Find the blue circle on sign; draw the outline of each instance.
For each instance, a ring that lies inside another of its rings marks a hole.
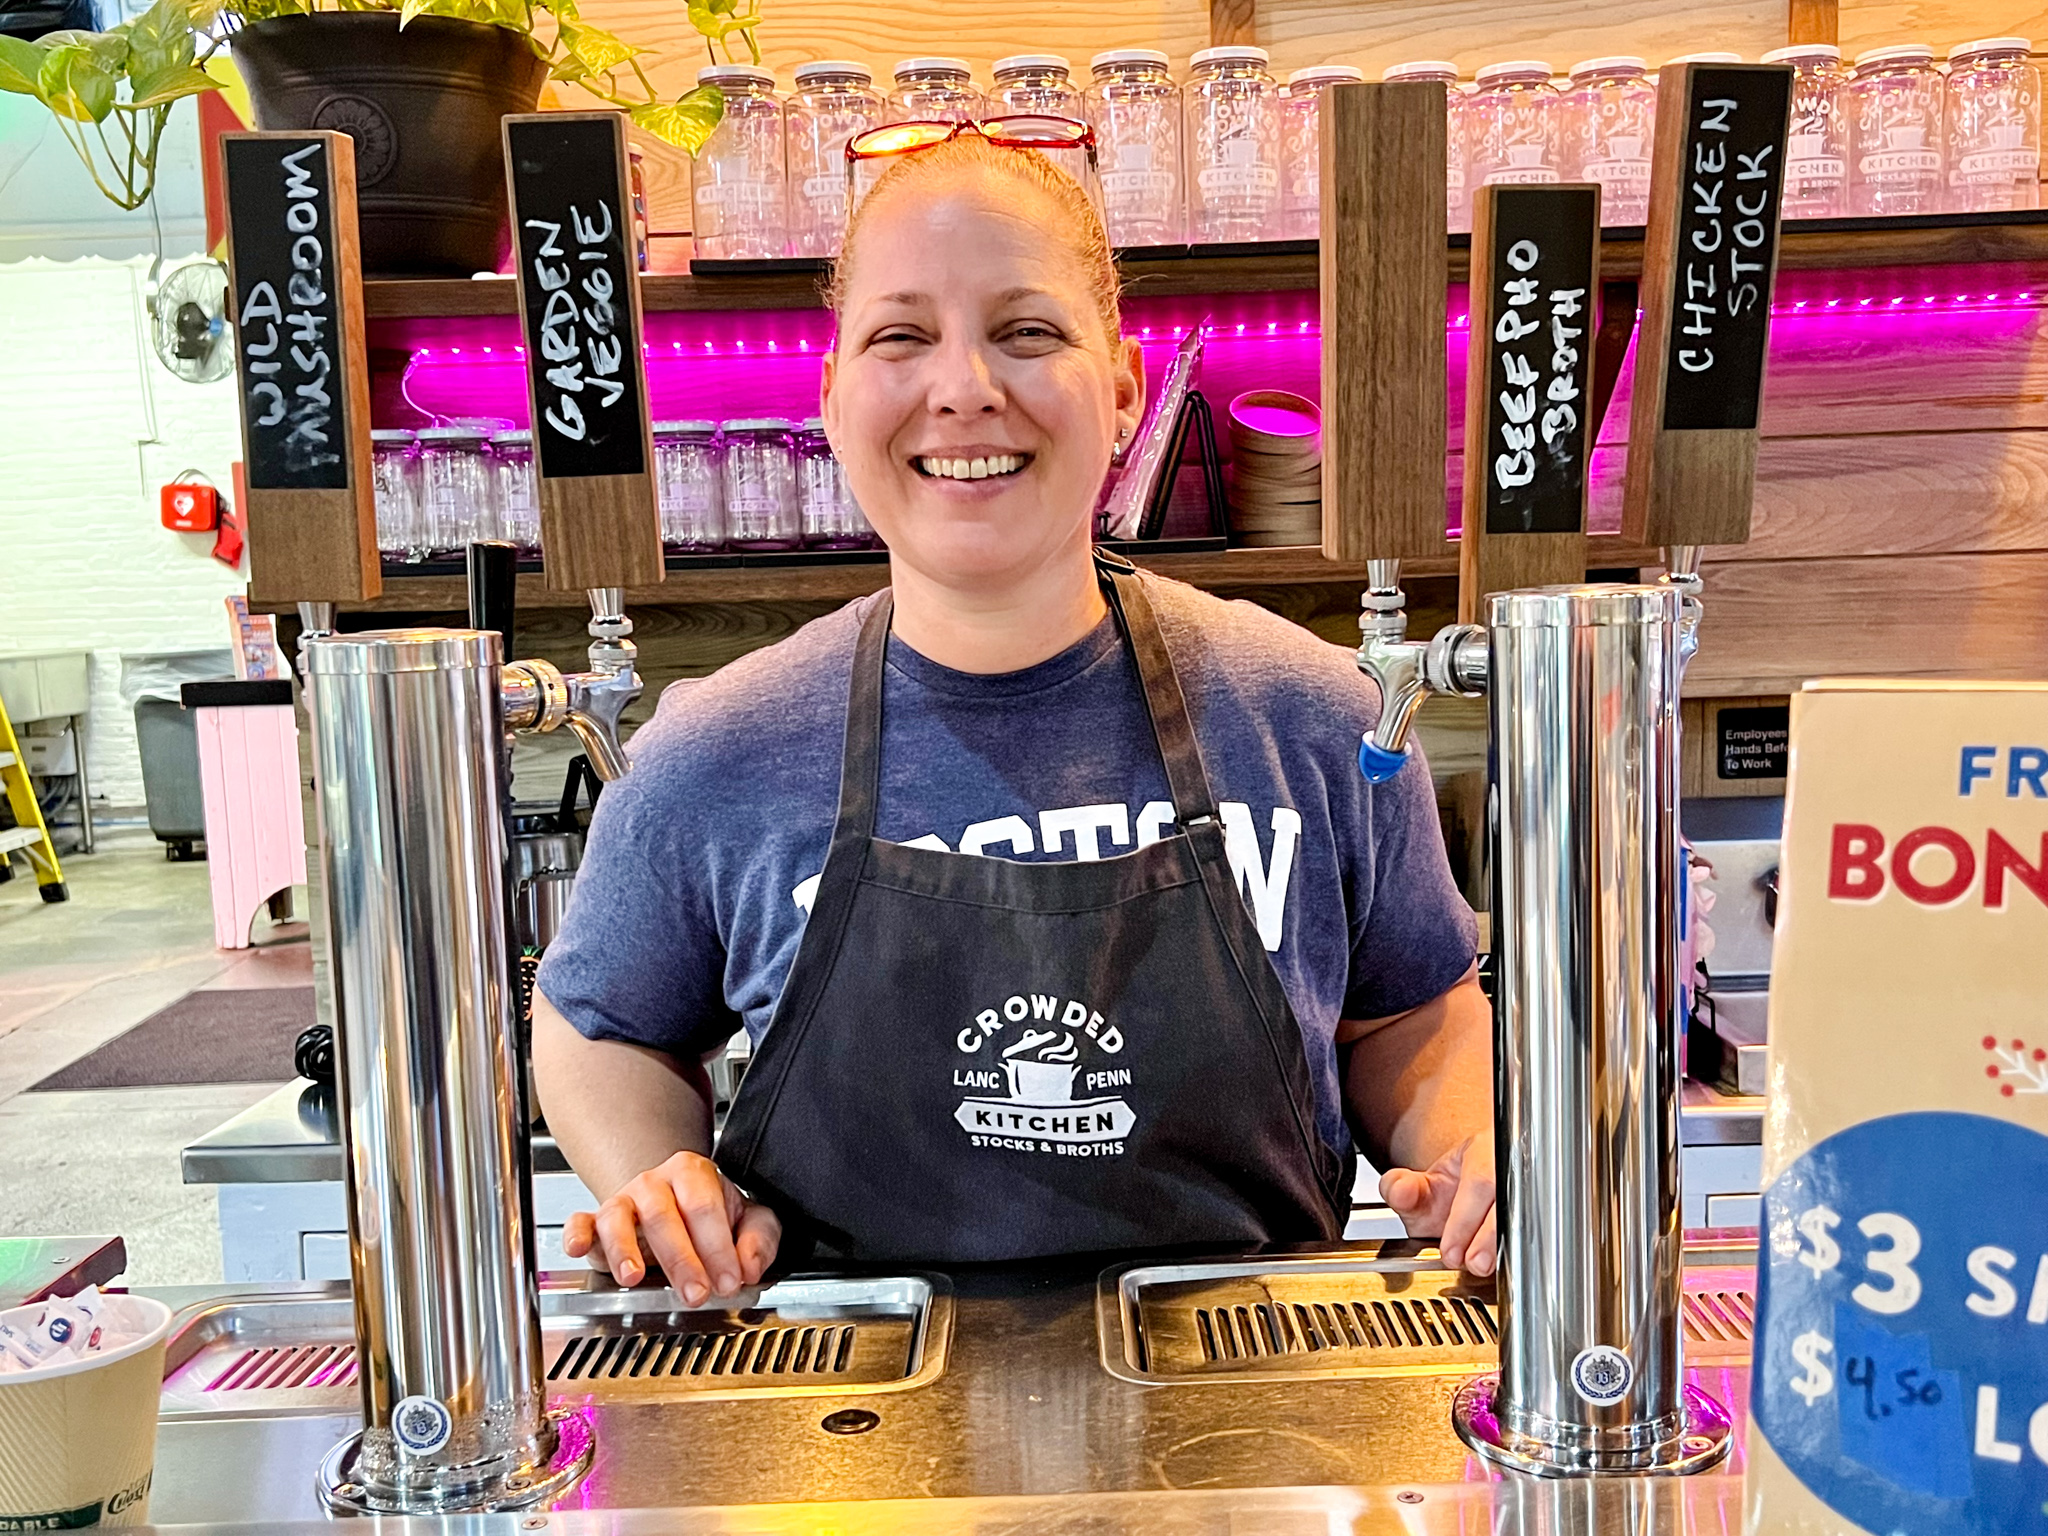
[[[1751,1414],[1789,1470],[1828,1507],[1866,1530],[1912,1536],[1995,1536],[2041,1527],[2048,1490],[2048,1187],[2048,1136],[2003,1120],[1963,1113],[1925,1112],[1869,1120],[1817,1143],[1785,1170],[1764,1195],[1765,1252],[1761,1253]]]

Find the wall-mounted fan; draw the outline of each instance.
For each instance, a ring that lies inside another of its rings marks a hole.
[[[227,377],[234,365],[233,341],[227,318],[229,278],[224,265],[211,259],[197,259],[175,266],[157,282],[154,269],[146,298],[155,353],[168,370],[190,383],[210,383]]]

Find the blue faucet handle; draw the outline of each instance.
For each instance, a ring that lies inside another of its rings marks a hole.
[[[1407,762],[1409,754],[1405,747],[1397,752],[1378,747],[1367,734],[1362,737],[1358,757],[1360,770],[1369,783],[1377,785],[1390,781]]]

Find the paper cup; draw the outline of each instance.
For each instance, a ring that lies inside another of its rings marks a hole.
[[[1299,395],[1279,390],[1254,390],[1241,394],[1231,401],[1228,412],[1232,442],[1237,447],[1272,453],[1317,452],[1322,418],[1316,404]]]
[[[146,1525],[170,1310],[155,1299],[121,1294],[108,1294],[99,1317],[119,1332],[139,1336],[128,1344],[66,1364],[22,1373],[0,1374],[0,1530]],[[39,1304],[0,1313],[0,1321],[32,1323],[43,1310]]]

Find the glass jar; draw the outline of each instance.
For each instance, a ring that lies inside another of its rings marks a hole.
[[[1851,212],[1861,216],[1932,213],[1940,210],[1943,188],[1942,123],[1943,80],[1933,65],[1931,46],[1904,44],[1871,50],[1858,57],[1854,74],[1846,87],[1851,117]]]
[[[1665,61],[1666,64],[1696,63],[1701,64],[1737,64],[1743,62],[1741,54],[1731,51],[1704,51],[1675,56]]]
[[[495,537],[496,523],[494,488],[485,432],[469,426],[438,426],[419,430],[417,440],[421,530],[425,550],[440,556],[461,556],[470,542]]]
[[[992,112],[1051,115],[1079,120],[1083,114],[1080,91],[1071,83],[1069,60],[1054,54],[1018,54],[996,61],[993,68]]]
[[[2040,76],[2030,60],[2031,41],[2017,36],[1977,40],[1954,49],[1950,54],[1945,113],[1951,211],[1986,213],[2039,207]]]
[[[723,480],[726,539],[731,547],[753,550],[779,550],[799,548],[801,541],[800,513],[795,488],[791,449],[792,422],[776,418],[730,420],[724,424]]]
[[[717,87],[725,98],[724,114],[691,163],[696,256],[711,260],[765,259],[783,256],[786,244],[784,117],[770,70],[750,65],[723,64],[699,69],[697,83]]]
[[[1189,240],[1198,243],[1256,242],[1274,238],[1278,231],[1281,151],[1280,98],[1265,49],[1231,44],[1196,51],[1184,97],[1189,185]]]
[[[1183,239],[1182,146],[1182,92],[1169,75],[1167,54],[1152,49],[1128,48],[1100,52],[1091,59],[1092,84],[1086,96],[1086,112],[1096,135],[1108,237],[1113,247],[1135,247],[1174,244]]]
[[[973,121],[987,114],[985,98],[972,84],[970,65],[961,58],[919,57],[899,61],[893,70],[894,88],[888,100],[887,121]]]
[[[371,464],[378,551],[407,562],[423,559],[426,551],[419,532],[417,462],[414,431],[406,429],[372,429],[371,436]]]
[[[803,543],[808,548],[845,550],[870,547],[875,541],[872,528],[847,486],[840,466],[826,438],[821,417],[805,420],[793,441]]]
[[[1282,192],[1279,237],[1286,239],[1315,239],[1320,234],[1320,113],[1322,98],[1333,84],[1363,82],[1363,70],[1342,64],[1325,64],[1296,70],[1289,75],[1280,103]]]
[[[515,545],[522,555],[537,554],[541,548],[540,523],[531,431],[521,429],[495,433],[490,440],[498,530],[496,536]]]
[[[1608,226],[1639,226],[1647,223],[1657,91],[1644,59],[1630,55],[1590,59],[1574,65],[1561,106],[1562,165],[1566,179],[1599,183],[1601,188],[1602,224]]]
[[[1442,60],[1419,60],[1395,65],[1383,72],[1382,81],[1440,81],[1445,85],[1447,118],[1446,148],[1448,229],[1454,232],[1470,231],[1471,202],[1467,176],[1468,98],[1459,85],[1456,64]]]
[[[704,553],[719,550],[725,543],[724,493],[720,447],[714,422],[707,420],[657,421],[653,427],[656,484],[662,540],[666,553]]]
[[[1793,74],[1782,209],[1786,218],[1825,218],[1842,216],[1846,208],[1849,127],[1841,91],[1847,75],[1840,65],[1840,48],[1825,44],[1801,44],[1765,52],[1760,62],[1790,64]]]
[[[886,114],[886,103],[872,85],[872,75],[865,66],[847,61],[817,61],[799,66],[795,72],[796,89],[785,106],[791,244],[794,255],[827,258],[838,256],[848,215],[845,147],[849,138],[882,122]]]
[[[1523,60],[1494,63],[1479,69],[1468,109],[1468,172],[1473,188],[1490,184],[1553,184],[1562,180],[1560,96],[1551,83],[1551,67],[1544,61]]]

